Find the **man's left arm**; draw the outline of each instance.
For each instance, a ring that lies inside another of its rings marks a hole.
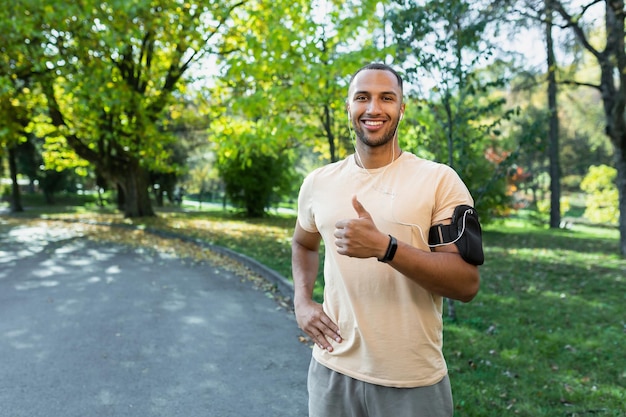
[[[430,292],[449,298],[465,302],[471,301],[478,292],[480,280],[478,267],[467,262],[462,258],[455,243],[435,248],[435,252],[428,252],[414,247],[404,242],[399,242],[394,258],[388,264]]]
[[[402,241],[393,242],[390,236],[378,230],[369,213],[354,196],[352,203],[359,218],[342,220],[337,222],[335,232],[335,242],[338,254],[360,258],[367,258],[374,257],[387,263],[392,267],[430,292],[449,298],[465,302],[471,301],[478,292],[480,279],[478,267],[464,260],[455,243],[437,246],[434,252],[422,250]],[[388,259],[390,246],[394,242],[397,246],[391,260]]]

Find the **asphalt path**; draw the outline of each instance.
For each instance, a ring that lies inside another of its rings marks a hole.
[[[76,417],[127,416],[306,417],[306,376],[311,349],[298,340],[300,334],[292,314],[240,276],[212,265],[187,263],[179,259],[143,250],[95,242],[72,234],[69,230],[34,227],[16,227],[9,229],[4,225],[0,231],[0,417]]]

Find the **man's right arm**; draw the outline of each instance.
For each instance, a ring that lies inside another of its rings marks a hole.
[[[313,300],[313,292],[319,268],[319,250],[321,239],[320,233],[312,233],[304,230],[297,221],[292,241],[292,273],[294,284],[294,307],[298,326],[321,348],[332,352],[332,345],[328,342],[329,338],[341,343],[338,326],[325,314],[321,305]]]

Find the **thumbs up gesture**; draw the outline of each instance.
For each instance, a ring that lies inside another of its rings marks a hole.
[[[335,225],[334,237],[336,238],[335,242],[338,254],[359,258],[366,258],[373,257],[382,258],[385,254],[389,239],[387,235],[378,230],[370,214],[355,196],[352,197],[352,204],[355,210],[357,217],[338,221]]]

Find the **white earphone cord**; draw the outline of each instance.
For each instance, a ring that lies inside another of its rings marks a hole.
[[[392,221],[398,224],[411,227],[415,227],[419,230],[419,234],[423,242],[430,248],[434,248],[442,246],[446,246],[457,242],[463,235],[466,229],[466,217],[469,210],[466,210],[463,215],[463,226],[458,236],[453,240],[449,242],[445,242],[436,244],[430,244],[424,237],[423,229],[417,224],[409,223],[402,222],[396,219],[395,214],[393,208],[393,203],[394,197],[392,197],[391,205],[392,205],[391,209],[391,213],[393,218]]]
[[[352,130],[352,126],[351,117],[350,113],[348,111],[348,124],[350,137],[352,141],[355,152],[355,157],[362,168],[364,168],[371,178],[372,176],[370,172],[364,165],[361,158],[356,145],[356,133]],[[391,162],[386,165],[381,176],[385,173],[386,169],[394,162],[395,158],[395,146],[392,146],[392,155]],[[399,121],[395,128],[394,135],[394,138],[397,134],[399,123]],[[400,121],[403,117],[403,113],[401,113]]]

